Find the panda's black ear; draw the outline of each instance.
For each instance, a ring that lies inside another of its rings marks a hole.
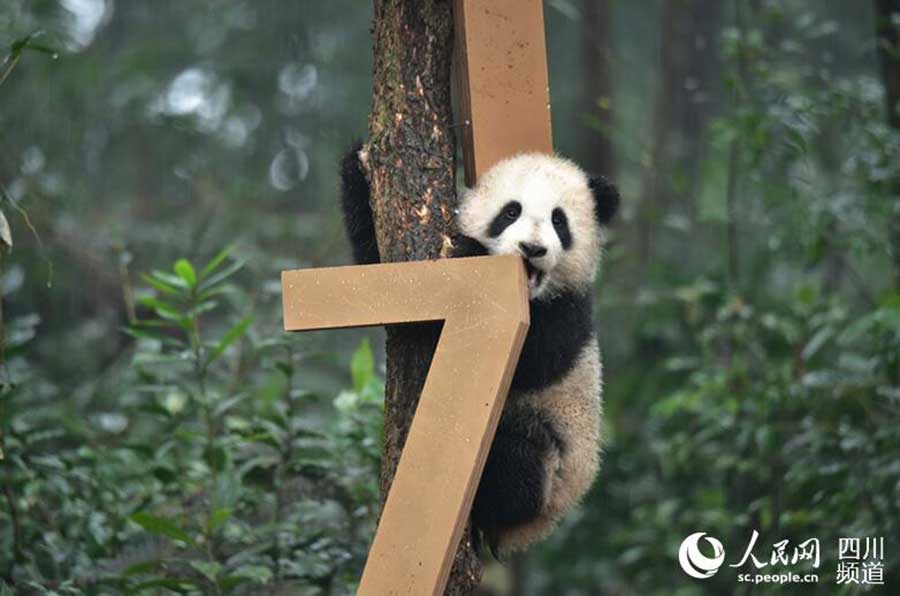
[[[619,207],[620,197],[618,189],[607,179],[603,176],[597,176],[589,178],[589,187],[595,199],[595,215],[599,224],[606,224],[614,217],[617,212]]]

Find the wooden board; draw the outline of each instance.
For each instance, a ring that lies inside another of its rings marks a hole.
[[[454,0],[454,15],[456,30],[457,87],[460,119],[469,124],[463,128],[464,158],[467,185],[472,187],[480,174],[503,158],[525,151],[553,153],[548,76],[542,0]]]
[[[287,271],[282,273],[284,325],[287,332],[425,321],[444,321],[442,332],[365,567],[358,594],[368,596],[393,594],[441,596],[444,590],[455,552],[462,534],[527,331],[529,320],[528,292],[523,262],[515,255]]]

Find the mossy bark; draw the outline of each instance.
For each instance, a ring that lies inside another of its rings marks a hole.
[[[363,160],[372,191],[371,196],[380,256],[385,263],[446,257],[454,233],[455,183],[455,144],[451,124],[451,59],[453,48],[453,21],[450,0],[375,0],[374,39],[374,88],[372,109],[369,121],[369,140],[364,147]],[[387,330],[387,365],[384,443],[381,474],[382,503],[389,489],[441,330],[437,324],[393,326]],[[467,528],[458,550],[445,594],[457,596],[476,594],[482,570]]]

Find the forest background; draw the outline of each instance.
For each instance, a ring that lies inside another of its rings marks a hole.
[[[0,377],[0,593],[92,594],[154,592],[351,594],[374,530],[383,387],[382,334],[368,329],[288,336],[280,329],[280,270],[350,263],[336,203],[339,154],[364,133],[373,90],[369,2],[5,0],[0,11],[0,206],[2,325]],[[819,594],[859,590],[836,585],[839,538],[885,536],[884,582],[900,586],[900,436],[900,7],[893,1],[748,0],[647,2],[546,0],[545,9],[555,146],[559,152],[619,183],[623,198],[595,295],[605,365],[606,440],[602,475],[582,506],[548,541],[505,566],[488,567],[483,591],[494,594],[718,594],[743,589],[725,570],[704,583],[689,579],[676,564],[678,544],[700,529],[724,541],[732,558],[759,530],[757,556],[766,560],[775,542],[820,539]]]

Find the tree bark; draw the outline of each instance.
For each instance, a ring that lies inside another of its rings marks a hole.
[[[895,130],[900,131],[900,33],[898,33],[898,25],[893,22],[893,18],[900,17],[900,0],[876,0],[876,34],[877,50],[881,64],[882,78],[885,90],[885,101],[888,123]],[[900,179],[893,179],[887,185],[887,190],[893,203],[893,213],[888,223],[891,252],[894,264],[896,286],[900,288]]]
[[[370,183],[379,252],[383,263],[445,257],[455,230],[455,144],[451,124],[451,59],[453,47],[453,20],[450,0],[374,0],[374,80],[373,103],[369,121],[369,139],[364,148],[364,163]],[[381,497],[382,505],[390,487],[440,333],[439,324],[396,325],[387,329],[384,440],[381,470]],[[458,596],[475,594],[480,581],[481,567],[467,527],[459,546],[445,594]]]

